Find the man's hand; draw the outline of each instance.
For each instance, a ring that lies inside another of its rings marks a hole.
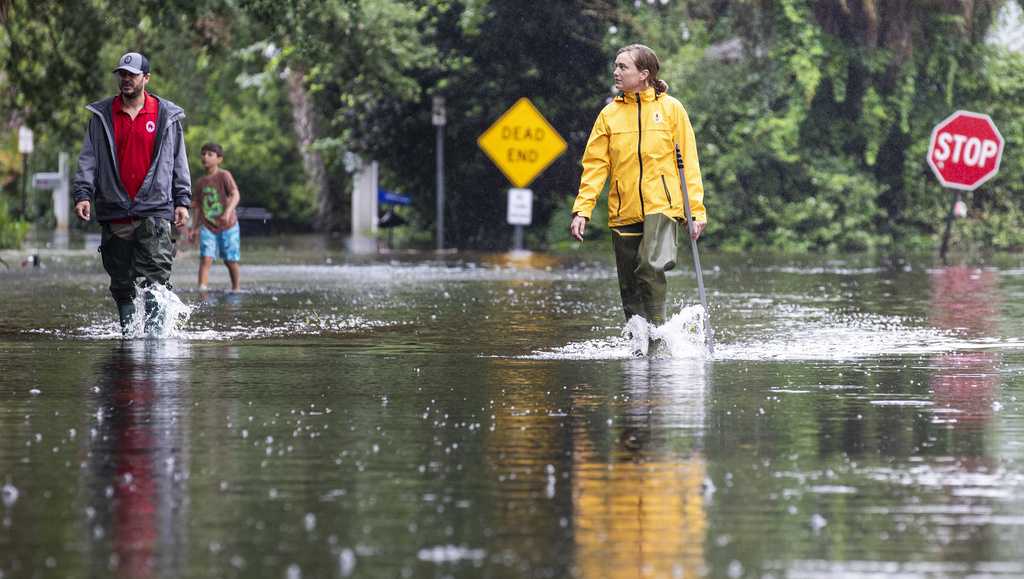
[[[174,225],[177,227],[184,227],[188,223],[189,215],[189,210],[187,207],[179,206],[175,207],[174,214]]]
[[[581,242],[582,242],[586,227],[587,219],[578,214],[574,216],[570,225],[570,233],[572,237]]]
[[[83,221],[89,221],[91,217],[91,204],[89,200],[83,200],[76,203],[74,209],[75,213],[78,218]]]

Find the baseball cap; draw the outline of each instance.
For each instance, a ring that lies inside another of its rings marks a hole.
[[[121,70],[125,70],[133,74],[148,74],[150,71],[150,66],[147,58],[140,53],[136,52],[128,52],[121,56],[113,72]]]

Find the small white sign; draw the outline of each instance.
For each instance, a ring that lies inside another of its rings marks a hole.
[[[34,133],[28,126],[20,126],[18,133],[18,151],[22,154],[28,154],[33,152],[34,148]]]
[[[57,188],[62,182],[62,177],[60,173],[56,172],[41,172],[32,175],[32,186],[34,189],[45,190],[52,190]]]
[[[532,222],[532,214],[533,194],[531,189],[521,188],[510,188],[508,194],[507,219],[508,224],[513,225],[530,225]]]
[[[434,96],[432,100],[432,124],[435,126],[446,126],[446,113],[445,98],[442,96]]]

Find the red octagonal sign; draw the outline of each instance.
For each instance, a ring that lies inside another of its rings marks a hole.
[[[928,163],[943,186],[968,191],[972,191],[992,177],[998,172],[1004,145],[1003,139],[989,115],[960,110],[954,113],[935,126],[932,132],[927,157]]]

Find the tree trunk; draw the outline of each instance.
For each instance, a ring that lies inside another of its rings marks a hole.
[[[312,148],[317,136],[315,114],[310,97],[305,88],[305,73],[299,68],[290,66],[285,71],[288,87],[288,97],[291,105],[295,131],[303,161],[303,166],[308,186],[314,191],[316,203],[316,212],[314,218],[314,227],[320,231],[336,230],[339,224],[330,190],[325,163],[319,153]]]

